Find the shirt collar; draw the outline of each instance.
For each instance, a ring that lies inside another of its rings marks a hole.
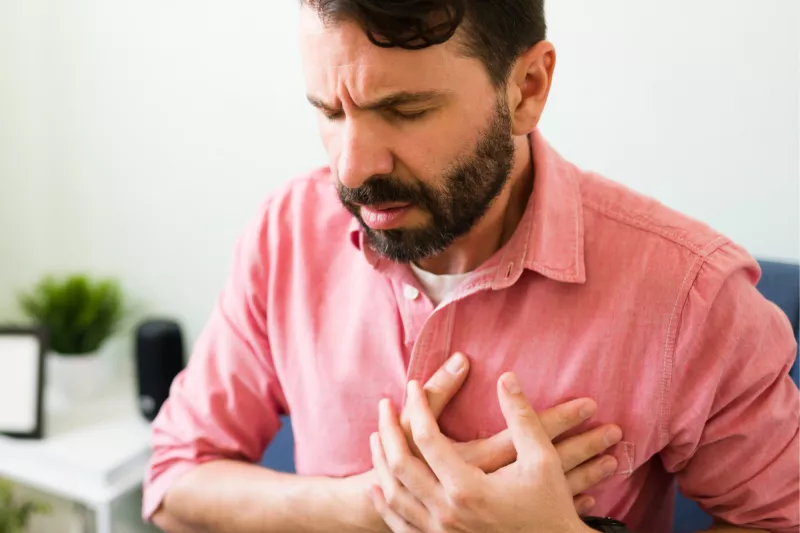
[[[561,157],[549,144],[537,129],[530,134],[534,171],[534,187],[520,223],[509,241],[495,256],[499,258],[492,286],[495,290],[514,284],[525,269],[533,270],[553,280],[570,283],[584,283],[586,279],[584,256],[584,226],[582,205],[576,168]],[[366,237],[358,221],[353,217],[349,230],[351,243],[362,251],[370,264],[376,266],[380,259],[366,242]]]

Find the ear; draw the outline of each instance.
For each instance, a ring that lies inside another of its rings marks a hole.
[[[554,46],[549,41],[541,41],[520,55],[512,69],[507,87],[509,110],[512,121],[512,135],[526,135],[536,128],[541,117],[551,87],[556,58]]]

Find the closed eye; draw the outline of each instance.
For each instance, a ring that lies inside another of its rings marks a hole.
[[[417,120],[423,117],[427,114],[429,110],[425,110],[410,112],[405,112],[394,109],[388,110],[388,111],[392,118],[404,121],[412,121]]]
[[[343,117],[344,113],[341,111],[326,110],[322,110],[323,113],[327,120],[332,121],[337,120]]]

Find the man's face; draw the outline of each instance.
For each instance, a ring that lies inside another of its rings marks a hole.
[[[473,227],[505,185],[511,170],[514,150],[509,113],[504,92],[494,90],[480,61],[459,55],[453,42],[419,51],[380,48],[372,44],[359,26],[346,22],[325,27],[313,10],[303,7],[301,31],[304,70],[309,100],[319,109],[319,127],[341,201],[365,228],[371,247],[388,258],[402,262],[415,261],[440,252]]]

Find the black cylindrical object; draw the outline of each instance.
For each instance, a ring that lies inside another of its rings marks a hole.
[[[140,410],[146,419],[153,421],[167,398],[173,380],[184,367],[184,344],[181,329],[178,323],[172,320],[164,319],[150,319],[142,322],[137,328],[135,336],[135,361]]]

